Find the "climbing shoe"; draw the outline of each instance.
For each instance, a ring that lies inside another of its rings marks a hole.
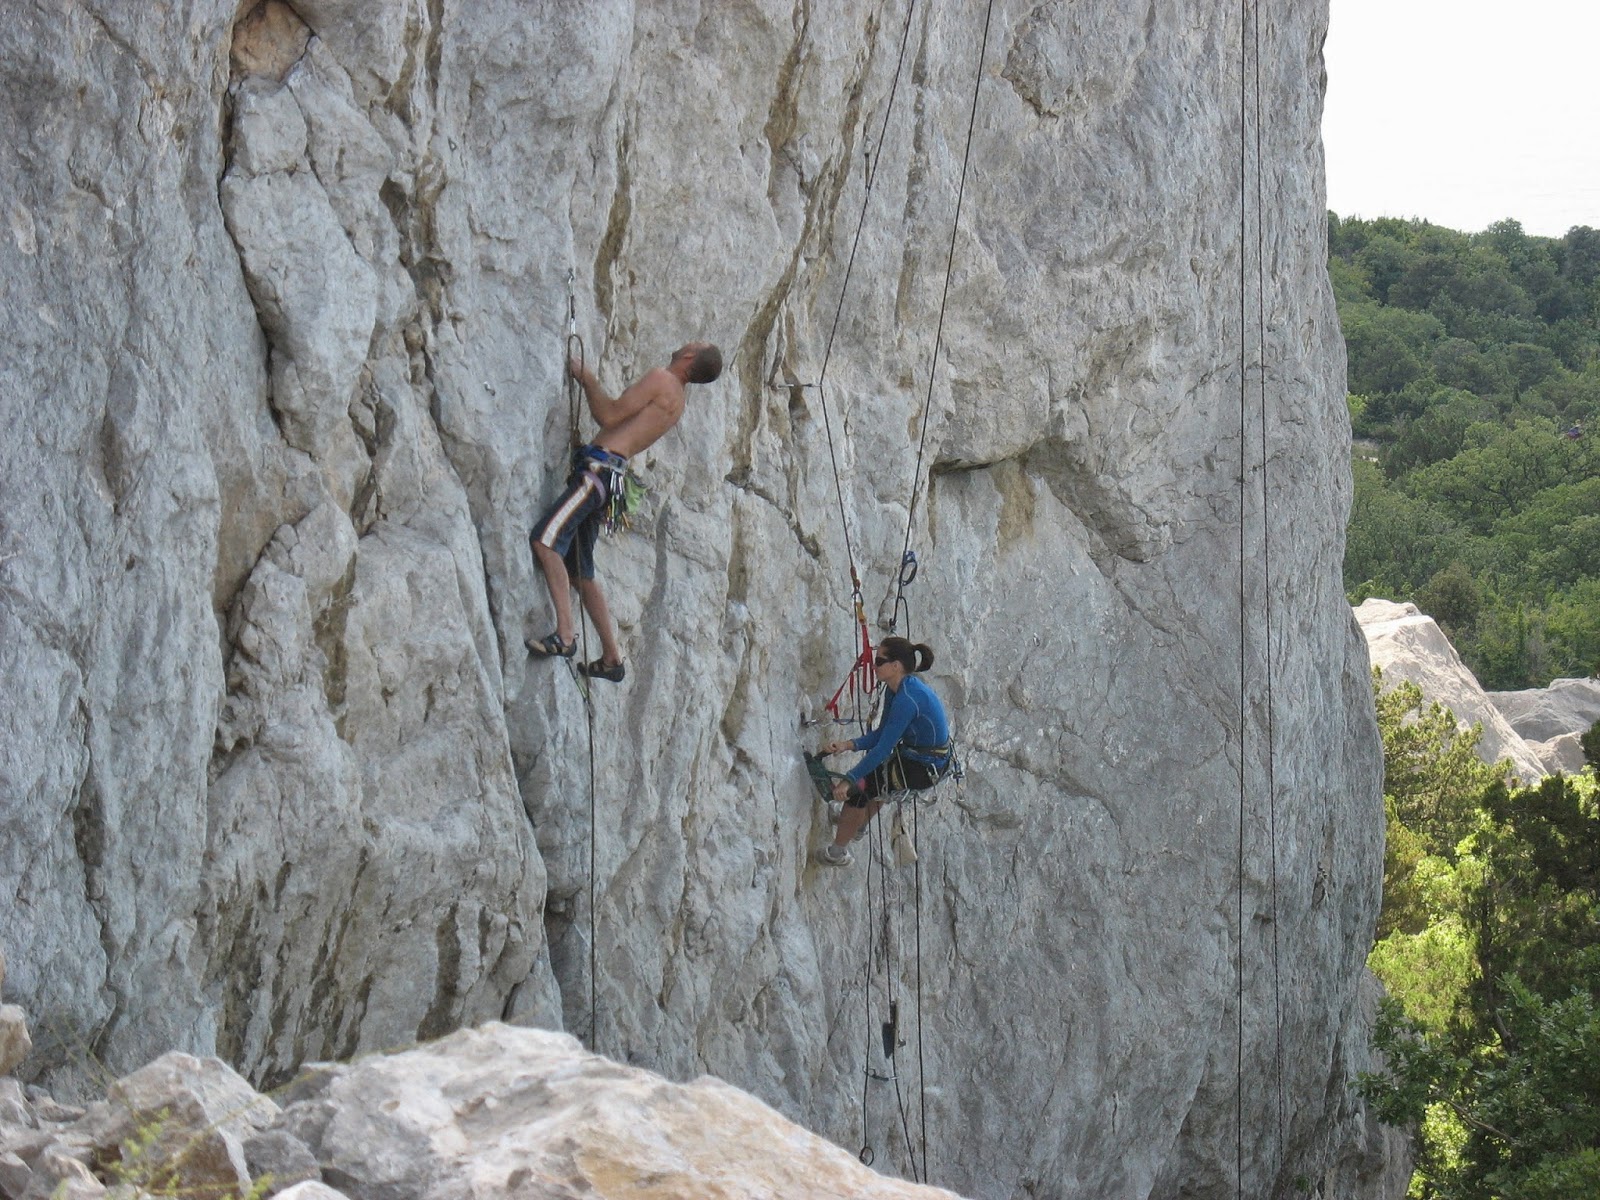
[[[586,677],[602,679],[615,683],[621,683],[626,675],[624,663],[606,664],[603,659],[597,659],[585,664],[578,665],[577,670]]]
[[[829,843],[817,850],[815,856],[818,862],[825,865],[840,867],[850,866],[854,861],[849,849]]]
[[[539,640],[525,639],[525,644],[534,656],[569,658],[573,657],[577,651],[578,640],[575,636],[570,643],[564,643],[556,631]]]

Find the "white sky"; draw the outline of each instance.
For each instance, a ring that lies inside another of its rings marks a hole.
[[[1575,224],[1600,228],[1600,0],[1331,0],[1330,31],[1324,51],[1329,80],[1323,127],[1329,208],[1342,216],[1421,217],[1447,227],[1474,233],[1503,218],[1517,218],[1531,235],[1560,236]]]

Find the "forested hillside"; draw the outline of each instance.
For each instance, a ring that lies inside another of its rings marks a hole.
[[[1329,264],[1348,352],[1350,404],[1356,442],[1355,493],[1345,560],[1345,583],[1354,603],[1372,594],[1414,602],[1439,621],[1486,688],[1502,690],[1544,685],[1554,677],[1591,674],[1600,664],[1600,411],[1600,230],[1577,226],[1560,239],[1529,236],[1516,221],[1501,221],[1480,234],[1465,234],[1420,221],[1342,219],[1329,214]]]

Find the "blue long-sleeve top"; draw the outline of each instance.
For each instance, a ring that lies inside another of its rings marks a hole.
[[[880,726],[849,742],[853,749],[867,752],[861,760],[847,772],[848,777],[859,783],[872,771],[885,762],[897,746],[934,748],[946,746],[950,739],[948,721],[943,705],[931,687],[913,675],[907,675],[898,690],[891,693]],[[905,758],[943,767],[949,756],[934,756],[901,749]]]

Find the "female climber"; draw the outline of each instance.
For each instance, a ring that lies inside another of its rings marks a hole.
[[[834,798],[844,804],[833,841],[817,850],[817,861],[830,866],[847,866],[853,861],[848,844],[881,807],[883,794],[906,790],[921,791],[934,786],[950,768],[953,752],[948,721],[941,701],[929,685],[914,676],[931,668],[934,652],[925,644],[913,644],[901,637],[886,637],[879,643],[874,659],[876,675],[890,694],[879,726],[856,739],[822,744],[820,754],[829,755],[854,750],[867,752],[833,787]]]

